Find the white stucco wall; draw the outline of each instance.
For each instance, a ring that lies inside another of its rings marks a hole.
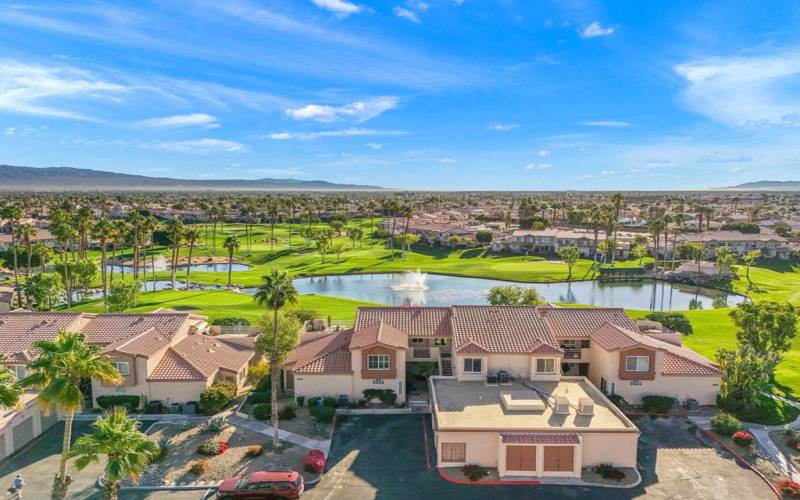
[[[351,361],[353,370],[352,395],[353,400],[363,398],[363,391],[366,389],[392,389],[398,396],[397,403],[404,403],[406,390],[405,384],[407,351],[403,349],[395,350],[396,368],[396,377],[392,379],[387,378],[381,379],[382,383],[376,383],[376,379],[365,379],[361,378],[362,364],[362,352],[359,350],[352,351]]]
[[[623,433],[619,432],[611,433],[588,432],[581,433],[582,443],[582,467],[588,467],[604,463],[611,463],[618,467],[635,467],[637,460],[637,449],[638,433]]]
[[[335,397],[341,394],[346,394],[355,399],[353,392],[353,375],[320,375],[294,374],[294,394],[300,396],[304,396],[307,398],[318,396],[328,396]]]

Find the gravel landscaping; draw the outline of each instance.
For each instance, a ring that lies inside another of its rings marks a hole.
[[[786,431],[780,430],[770,432],[769,435],[773,442],[784,455],[788,461],[790,461],[794,467],[800,469],[800,450],[789,445],[790,434]]]
[[[279,409],[291,404],[295,407],[296,417],[290,420],[283,419],[279,421],[279,428],[286,431],[313,439],[329,439],[331,435],[332,425],[319,422],[309,414],[308,401],[304,401],[304,406],[298,406],[293,396],[284,395],[279,397]],[[241,411],[248,414],[253,419],[252,410],[255,405],[247,403],[243,406]],[[265,421],[268,425],[270,420]]]

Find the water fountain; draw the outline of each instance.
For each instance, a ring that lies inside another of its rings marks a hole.
[[[406,271],[401,275],[399,283],[393,284],[389,286],[394,290],[399,291],[422,291],[430,288],[426,285],[427,273],[423,273],[418,269],[415,271]]]

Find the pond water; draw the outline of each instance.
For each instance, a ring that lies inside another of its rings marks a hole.
[[[191,271],[206,272],[217,272],[228,273],[228,263],[201,263],[191,265]],[[115,274],[120,272],[124,268],[125,273],[132,273],[133,266],[110,265],[106,267],[110,271],[113,266]],[[252,267],[246,264],[234,263],[231,267],[232,272],[244,271],[248,270]],[[167,270],[169,266],[163,265],[159,266],[158,261],[156,261],[155,269],[157,272]],[[149,263],[140,267],[140,271],[151,272],[151,264]],[[176,267],[180,275],[181,272],[185,273],[188,265],[180,265]]]
[[[392,305],[407,304],[437,306],[486,304],[486,296],[491,286],[515,284],[524,288],[533,287],[549,302],[553,302],[646,310],[676,310],[709,309],[733,306],[748,299],[743,296],[709,288],[650,280],[634,282],[611,282],[585,281],[568,283],[528,284],[496,280],[418,273],[389,273],[383,274],[312,277],[295,279],[294,284],[300,293],[334,296]]]

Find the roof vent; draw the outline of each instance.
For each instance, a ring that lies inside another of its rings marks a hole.
[[[583,397],[579,399],[578,410],[578,414],[583,415],[593,415],[594,403],[592,399],[588,398],[583,398]]]
[[[566,397],[559,396],[555,398],[555,408],[554,412],[557,414],[569,414],[570,410],[570,406],[569,401]]]

